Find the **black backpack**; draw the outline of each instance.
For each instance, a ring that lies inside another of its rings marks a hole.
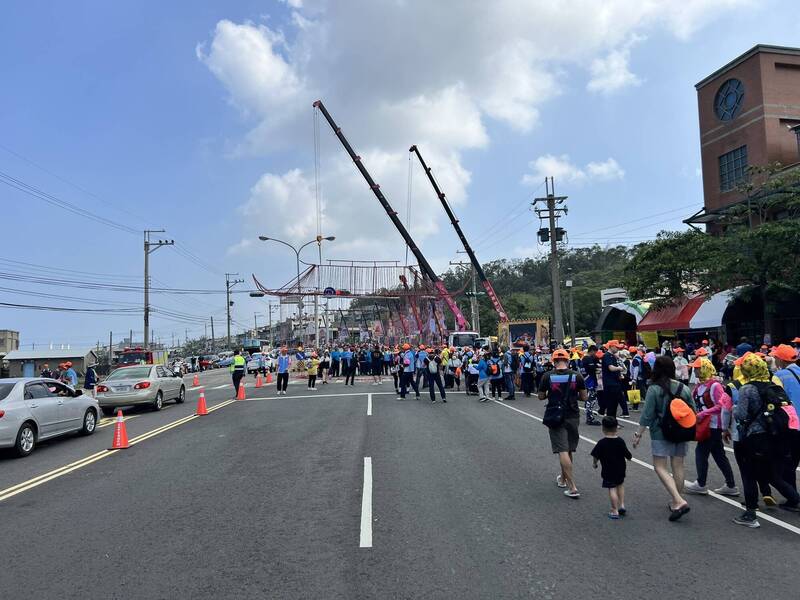
[[[519,369],[520,364],[519,353],[517,352],[511,352],[511,362],[510,366],[512,373],[516,373]]]
[[[775,436],[785,435],[789,430],[789,416],[781,407],[790,403],[788,396],[783,388],[771,382],[749,382],[758,389],[762,404],[758,416],[755,420],[760,422],[766,433]]]
[[[533,371],[534,365],[534,361],[533,356],[526,352],[523,355],[523,372],[529,373]]]
[[[542,421],[545,426],[552,429],[560,427],[564,424],[566,408],[571,397],[572,387],[572,383],[574,380],[574,374],[570,374],[566,383],[562,385],[561,393],[557,399],[549,398],[545,410]]]
[[[696,437],[696,425],[689,427],[684,427],[677,422],[671,412],[670,407],[671,402],[676,400],[686,403],[688,407],[694,410],[689,403],[682,398],[681,394],[684,388],[683,383],[679,383],[675,394],[672,393],[670,384],[662,385],[662,389],[667,393],[666,409],[662,415],[659,415],[661,428],[665,440],[676,443],[694,441]]]

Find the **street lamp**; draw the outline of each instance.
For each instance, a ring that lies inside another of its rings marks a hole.
[[[336,236],[330,236],[324,237],[319,234],[316,238],[305,243],[298,248],[287,242],[276,238],[261,235],[257,238],[262,241],[273,241],[289,247],[295,252],[296,258],[296,266],[298,297],[298,313],[302,318],[303,304],[303,297],[301,292],[300,279],[300,253],[306,247],[314,243],[318,244],[320,255],[321,257],[321,245],[322,241],[334,241]],[[319,338],[318,325],[318,318],[316,326],[317,330],[317,343]],[[318,294],[315,298],[315,310],[316,310],[318,299]]]

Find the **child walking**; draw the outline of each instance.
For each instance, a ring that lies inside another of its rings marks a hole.
[[[318,370],[320,363],[316,353],[312,353],[311,358],[306,361],[307,372],[308,376],[308,390],[316,391],[316,387],[315,387]]]
[[[617,419],[613,416],[605,416],[602,420],[602,429],[604,436],[593,448],[591,453],[594,468],[601,464],[602,487],[608,489],[611,507],[608,517],[613,520],[617,520],[626,515],[624,493],[624,483],[626,471],[626,459],[631,461],[632,455],[624,440],[617,435],[618,425]]]

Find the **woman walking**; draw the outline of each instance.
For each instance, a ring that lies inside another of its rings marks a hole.
[[[675,364],[670,356],[660,356],[655,359],[652,375],[652,383],[647,392],[638,430],[634,434],[633,448],[637,447],[641,441],[643,432],[649,427],[654,469],[662,484],[670,496],[669,508],[670,512],[669,520],[675,522],[690,511],[689,504],[682,496],[684,485],[684,460],[687,450],[687,442],[673,442],[666,439],[661,427],[662,420],[673,398],[682,398],[686,404],[687,411],[693,412],[691,395],[687,387],[675,380]]]

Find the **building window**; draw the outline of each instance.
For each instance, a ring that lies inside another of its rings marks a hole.
[[[737,185],[746,180],[747,176],[748,163],[747,156],[747,146],[745,145],[724,154],[719,157],[720,183],[720,189],[724,192],[734,189]]]
[[[722,84],[717,93],[714,100],[714,111],[718,118],[723,121],[731,121],[737,114],[742,105],[744,96],[744,87],[741,81],[734,79],[729,79]]]

